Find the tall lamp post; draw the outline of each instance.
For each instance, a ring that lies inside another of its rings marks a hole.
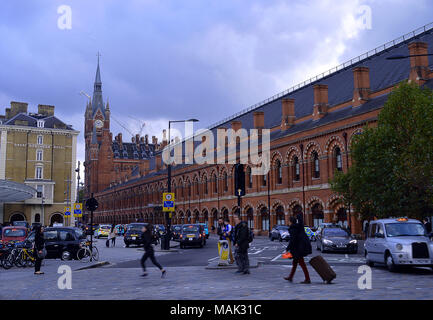
[[[80,161],[78,161],[78,168],[75,169],[75,171],[77,174],[77,186],[76,199],[76,203],[79,203],[79,198],[80,182]]]
[[[301,152],[302,170],[302,184],[303,202],[303,220],[305,225],[305,209],[306,211],[305,202],[305,183],[304,166],[304,161],[303,152],[304,148],[303,144],[301,144],[299,145]]]
[[[161,242],[164,243],[162,250],[168,250],[170,249],[171,223],[171,216],[169,212],[165,212],[166,224],[166,234],[164,239],[165,240]],[[168,143],[171,144],[171,137],[170,132],[172,123],[193,122],[197,122],[200,120],[194,119],[190,119],[188,120],[171,120],[169,121],[168,134]],[[171,164],[170,162],[167,166],[167,189],[168,193],[171,193]],[[171,152],[170,150],[170,154],[171,156]]]

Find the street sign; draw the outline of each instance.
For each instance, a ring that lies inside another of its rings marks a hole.
[[[163,193],[163,212],[174,212],[175,210],[175,198],[174,193]]]
[[[95,198],[91,197],[93,198],[89,198],[86,202],[86,208],[90,211],[95,211],[98,207],[98,202]]]
[[[74,211],[74,217],[82,217],[82,203],[74,203],[74,207],[73,205]]]
[[[66,216],[70,216],[71,214],[71,207],[64,207],[64,215]]]

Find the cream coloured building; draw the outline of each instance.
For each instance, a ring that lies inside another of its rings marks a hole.
[[[0,116],[0,180],[5,180],[23,183],[37,190],[33,198],[21,202],[5,203],[0,198],[0,223],[24,220],[30,223],[43,221],[43,225],[52,225],[55,221],[69,225],[74,223],[73,217],[64,222],[63,215],[64,207],[73,203],[76,198],[76,182],[75,173],[77,140],[78,132],[54,116],[54,106],[44,105],[38,105],[37,113],[28,113],[28,103],[12,102],[10,108],[6,108],[4,116]]]

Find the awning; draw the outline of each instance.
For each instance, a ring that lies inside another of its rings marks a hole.
[[[28,199],[33,198],[37,190],[25,184],[7,180],[0,180],[0,203],[4,203],[13,202],[23,201]]]

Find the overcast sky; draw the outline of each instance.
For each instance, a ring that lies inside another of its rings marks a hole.
[[[97,51],[101,53],[100,62],[104,102],[109,99],[112,116],[134,132],[138,132],[141,123],[145,123],[142,134],[159,135],[169,119],[186,119],[194,117],[200,120],[198,128],[203,128],[326,70],[426,24],[432,22],[433,0],[378,0],[374,1],[338,0],[281,1],[231,0],[47,0],[29,1],[1,0],[0,5],[0,101],[1,113],[13,101],[29,102],[29,112],[36,112],[37,103],[55,105],[57,116],[81,132],[78,147],[78,160],[84,161],[83,123],[86,98],[78,93],[82,90],[92,95],[97,61]],[[129,133],[112,120],[111,125],[113,135],[123,131],[124,139],[130,139]],[[65,5],[71,8],[71,29],[65,28],[69,20],[60,7]]]

